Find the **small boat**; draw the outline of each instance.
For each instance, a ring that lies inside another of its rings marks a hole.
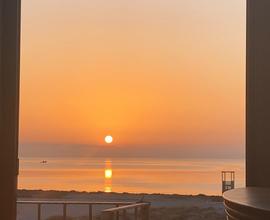
[[[48,161],[44,160],[39,163],[43,164],[46,164],[47,162]]]

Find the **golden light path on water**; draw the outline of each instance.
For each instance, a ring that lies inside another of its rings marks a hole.
[[[106,160],[105,163],[104,178],[104,192],[112,192],[112,179],[113,173],[112,168],[112,164],[110,160]]]
[[[19,189],[68,190],[85,191],[92,192],[96,191],[115,192],[145,193],[188,194],[196,194],[221,195],[221,170],[234,170],[236,173],[236,187],[243,187],[245,183],[245,161],[241,159],[172,159],[128,158],[129,159],[118,158],[48,158],[47,163],[42,165],[40,162],[43,158],[21,158],[20,163],[19,181],[18,184]]]

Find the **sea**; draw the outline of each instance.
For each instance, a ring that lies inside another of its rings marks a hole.
[[[201,194],[210,195],[221,195],[222,184],[221,171],[235,171],[235,187],[243,187],[245,184],[245,163],[244,159],[181,159],[131,158],[42,158],[33,158],[20,158],[20,166],[18,184],[18,189],[31,189],[71,191],[102,192],[116,192],[121,193],[125,192],[132,193],[150,193],[194,195]]]

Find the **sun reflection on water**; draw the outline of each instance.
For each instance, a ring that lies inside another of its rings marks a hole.
[[[110,160],[106,160],[105,162],[104,177],[104,192],[112,192],[112,179],[113,173],[112,168],[112,164]]]
[[[112,169],[105,169],[105,179],[111,179],[112,177]]]

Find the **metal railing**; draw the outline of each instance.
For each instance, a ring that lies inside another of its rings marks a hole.
[[[134,211],[133,215],[135,220],[149,220],[150,218],[149,213],[150,215],[150,203],[138,202],[140,203],[135,203],[114,208],[110,208],[103,211],[102,212],[102,220],[119,220],[120,218],[124,220],[127,218],[127,210],[134,209]],[[121,212],[121,216],[120,214]]]
[[[98,202],[76,201],[42,201],[38,201],[32,200],[34,201],[25,200],[27,201],[19,200],[18,199],[17,204],[30,205],[37,205],[37,220],[41,220],[42,212],[42,206],[45,205],[62,205],[62,212],[63,220],[67,220],[67,212],[68,206],[73,205],[79,205],[88,206],[88,214],[89,220],[93,220],[93,206],[102,206],[106,205],[111,206],[115,206],[115,208],[110,208],[103,211],[102,210],[101,216],[102,214],[102,219],[107,220],[115,220],[113,219],[119,220],[126,219],[126,211],[132,209],[134,209],[134,218],[137,220],[141,219],[142,220],[149,220],[149,215],[150,203],[146,203],[140,202],[141,203],[127,202]]]
[[[81,205],[88,206],[88,212],[89,220],[93,220],[93,206],[100,205],[107,205],[119,207],[120,206],[132,204],[131,202],[97,202],[77,201],[27,201],[23,201],[19,200],[18,202],[17,200],[17,204],[31,205],[37,205],[37,220],[41,220],[42,212],[42,206],[45,205],[62,205],[63,210],[62,212],[63,220],[66,220],[67,218],[67,209],[69,205]]]

